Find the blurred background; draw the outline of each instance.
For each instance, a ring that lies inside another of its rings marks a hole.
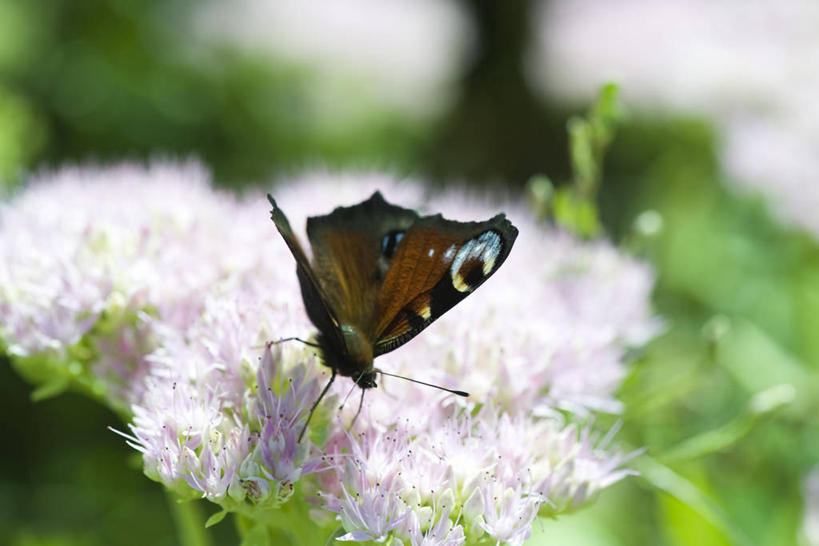
[[[618,437],[626,450],[645,447],[647,456],[636,465],[642,473],[611,488],[589,510],[536,525],[532,544],[626,545],[819,544],[819,245],[819,32],[819,5],[809,0],[765,1],[516,0],[303,0],[211,2],[184,0],[0,0],[0,189],[11,193],[33,171],[73,162],[101,162],[158,157],[200,157],[219,185],[249,192],[305,168],[385,170],[442,184],[456,182],[507,187],[525,194],[534,176],[545,175],[558,186],[571,178],[566,120],[587,110],[602,83],[618,83],[627,114],[607,152],[597,203],[606,235],[655,265],[658,277],[654,303],[667,324],[665,334],[635,354],[632,372],[620,395],[627,407]],[[4,363],[0,368],[0,392],[5,415],[0,421],[0,538],[13,545],[177,544],[173,514],[161,488],[143,477],[135,453],[104,427],[121,425],[116,416],[89,400],[70,394],[32,404],[29,387]],[[208,529],[215,544],[237,541],[229,524]]]

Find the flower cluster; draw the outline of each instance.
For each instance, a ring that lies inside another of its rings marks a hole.
[[[342,540],[382,540],[391,534],[394,540],[408,540],[413,544],[423,543],[424,538],[436,537],[434,544],[445,543],[462,544],[464,536],[478,538],[486,534],[494,540],[519,545],[530,535],[532,521],[537,514],[556,514],[580,506],[602,489],[628,473],[620,467],[624,459],[607,451],[607,440],[597,442],[588,429],[562,425],[559,421],[522,416],[513,417],[486,405],[474,415],[440,405],[431,409],[425,421],[401,419],[385,429],[381,422],[354,436],[341,430],[329,441],[328,449],[337,463],[322,479],[326,509],[338,513],[347,532]]]
[[[182,370],[167,361],[159,363],[148,380],[147,394],[141,403],[134,406],[134,417],[130,435],[125,435],[131,445],[143,453],[146,473],[184,496],[198,495],[235,509],[245,501],[257,506],[277,507],[294,493],[294,484],[323,465],[308,442],[297,442],[309,404],[318,397],[320,387],[313,359],[295,361],[293,353],[285,357],[280,349],[267,346],[260,361],[240,360],[240,365],[224,365],[207,345],[195,343],[179,352],[170,351],[174,359],[188,356]],[[229,327],[224,322],[215,326],[225,332]]]
[[[378,389],[367,392],[357,421],[358,403],[338,405],[350,393],[350,380],[338,378],[317,410],[302,442],[297,441],[311,408],[330,375],[312,349],[295,343],[267,343],[288,336],[309,337],[314,329],[306,318],[290,253],[269,220],[264,199],[243,203],[209,190],[196,169],[165,166],[143,169],[127,166],[104,170],[67,170],[42,179],[4,208],[0,302],[9,317],[1,335],[16,355],[67,354],[76,343],[94,347],[88,373],[109,385],[118,384],[133,417],[126,438],[143,455],[146,474],[184,496],[202,496],[252,520],[292,502],[311,502],[344,527],[342,541],[391,539],[394,544],[460,544],[487,539],[520,545],[529,535],[533,518],[574,509],[626,474],[623,455],[595,430],[589,415],[620,409],[613,395],[624,373],[625,349],[648,339],[659,327],[647,303],[653,280],[650,270],[603,241],[585,242],[538,224],[522,206],[512,201],[489,204],[456,192],[429,197],[418,184],[399,184],[384,175],[335,176],[316,174],[278,188],[275,196],[298,232],[306,215],[328,213],[335,205],[359,203],[378,187],[389,201],[458,219],[484,219],[504,209],[521,232],[508,261],[479,290],[406,345],[376,361],[384,371],[471,392],[467,400],[396,378],[380,378]],[[64,248],[50,254],[43,242],[51,230]],[[70,302],[63,317],[53,315],[59,302]],[[332,183],[334,199],[325,198]]]
[[[158,346],[156,326],[179,331],[186,329],[202,312],[206,293],[254,269],[282,286],[294,285],[286,275],[278,277],[263,254],[271,244],[264,206],[241,204],[229,195],[212,191],[206,171],[196,163],[176,164],[156,163],[146,167],[127,164],[106,168],[68,168],[32,179],[26,191],[0,207],[0,228],[3,234],[0,249],[0,338],[7,344],[9,353],[18,357],[52,356],[51,363],[80,363],[88,367],[79,374],[57,364],[50,374],[71,376],[100,394],[113,406],[122,410],[140,398],[149,364],[145,357]],[[92,341],[85,351],[76,350],[80,341]],[[40,366],[41,357],[31,364]]]

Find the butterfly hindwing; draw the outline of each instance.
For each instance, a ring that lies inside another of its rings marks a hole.
[[[392,259],[389,270],[380,289],[378,305],[378,320],[376,324],[374,355],[379,355],[390,351],[405,343],[471,293],[495,272],[507,257],[517,235],[517,229],[501,214],[483,222],[458,222],[443,219],[440,215],[419,218],[404,235]]]

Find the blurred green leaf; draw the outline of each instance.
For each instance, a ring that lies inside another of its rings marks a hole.
[[[579,194],[585,196],[593,196],[598,183],[600,172],[595,152],[596,136],[592,128],[592,122],[584,118],[574,117],[567,122],[567,127],[569,138],[570,159],[574,178],[574,187]]]
[[[205,527],[210,527],[216,525],[222,521],[229,512],[226,510],[220,510],[209,517],[205,524]]]
[[[553,218],[558,225],[584,238],[597,237],[602,231],[597,204],[597,191],[601,181],[604,154],[614,135],[615,128],[623,118],[617,85],[609,84],[600,89],[598,96],[585,117],[572,116],[566,124],[569,141],[569,156],[572,172],[572,180],[568,185],[555,189],[548,177],[542,174],[532,177],[526,184],[539,216]]]
[[[738,415],[729,422],[721,426],[686,439],[676,446],[662,453],[659,457],[665,464],[695,459],[729,448],[735,444],[748,433],[761,417],[791,402],[795,394],[795,389],[790,385],[785,384],[773,387],[757,394],[751,398],[745,411]]]
[[[69,388],[70,384],[67,376],[63,375],[58,375],[37,387],[32,393],[31,397],[34,402],[42,401],[56,396],[64,392]]]
[[[808,373],[805,367],[762,330],[746,320],[736,319],[732,321],[730,329],[717,345],[717,361],[733,374],[739,384],[749,392],[758,392],[784,383],[794,386],[802,396],[815,400],[817,391],[817,379]]]
[[[732,544],[738,546],[750,546],[755,543],[739,528],[735,524],[717,503],[689,480],[667,467],[644,455],[635,460],[634,467],[652,486],[667,493],[682,504],[681,505],[667,504],[667,515],[675,520],[672,531],[676,536],[678,544],[699,544],[703,545],[716,544]],[[697,524],[684,512],[683,507],[687,507],[693,510],[704,520],[721,533],[717,535],[707,528]]]
[[[617,129],[625,120],[627,116],[621,100],[619,86],[613,83],[604,84],[599,90],[597,98],[593,105],[589,119],[592,126],[595,141],[598,149],[606,149],[612,141]]]
[[[599,89],[597,97],[585,117],[571,117],[567,123],[571,164],[573,173],[573,185],[578,194],[590,201],[595,200],[602,177],[604,155],[612,141],[617,127],[623,122],[625,115],[620,101],[618,85],[606,84]]]
[[[589,238],[599,235],[601,228],[594,203],[580,196],[571,187],[561,187],[556,190],[552,202],[552,210],[554,218],[557,224],[582,237]]]
[[[0,196],[19,173],[23,166],[31,162],[41,152],[45,142],[46,130],[32,103],[23,97],[8,90],[0,82]]]

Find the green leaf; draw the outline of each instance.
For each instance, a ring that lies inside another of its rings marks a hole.
[[[47,382],[40,385],[33,390],[31,396],[32,401],[37,402],[52,398],[64,392],[68,389],[70,381],[68,377],[64,375],[55,375],[52,379]]]
[[[221,522],[225,518],[228,513],[228,510],[222,510],[215,513],[208,518],[205,524],[205,527],[208,528],[213,526]]]
[[[806,402],[814,398],[817,391],[817,380],[807,372],[807,367],[797,358],[779,344],[773,337],[750,321],[739,318],[733,318],[730,323],[730,328],[720,339],[717,345],[716,355],[718,363],[731,373],[739,384],[751,392],[759,392],[784,383],[796,386],[800,399]]]
[[[795,389],[790,384],[781,384],[760,392],[753,396],[748,403],[746,410],[724,425],[687,439],[675,447],[663,453],[662,458],[666,462],[670,461],[689,460],[697,458],[729,448],[736,443],[749,432],[762,416],[766,415],[791,402],[795,395]]]
[[[598,235],[600,231],[600,224],[597,209],[594,203],[576,194],[572,188],[564,187],[556,190],[553,201],[553,213],[555,221],[562,227],[580,236],[588,238]]]
[[[596,146],[601,147],[607,147],[610,143],[614,136],[617,126],[621,124],[625,118],[625,112],[621,103],[619,93],[619,88],[616,84],[610,83],[600,87],[596,101],[592,107],[589,117],[593,130]]]
[[[591,122],[578,117],[571,117],[566,124],[569,137],[570,160],[573,173],[575,187],[580,194],[586,196],[592,196],[595,192],[599,175],[598,167],[594,151],[595,145]]]
[[[755,543],[730,519],[717,502],[710,497],[693,483],[670,468],[661,464],[650,457],[645,455],[635,460],[632,466],[639,472],[642,477],[654,487],[667,493],[686,506],[690,508],[715,528],[719,530],[730,543],[739,546],[751,546]]]

